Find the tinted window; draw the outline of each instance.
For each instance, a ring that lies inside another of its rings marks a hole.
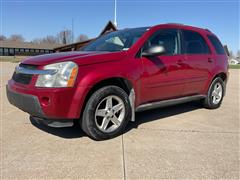
[[[208,35],[208,38],[211,42],[214,47],[216,52],[218,53],[216,54],[225,54],[225,51],[222,45],[218,39],[214,36],[212,35]]]
[[[185,53],[188,54],[209,54],[210,52],[209,48],[202,36],[199,33],[191,31],[183,30],[184,43]]]
[[[173,55],[178,54],[178,34],[176,30],[172,30],[168,29],[170,30],[161,30],[154,34],[145,44],[143,48],[143,51],[147,49],[152,46],[157,45],[165,46],[164,47],[166,51],[165,55],[166,54],[169,55]]]

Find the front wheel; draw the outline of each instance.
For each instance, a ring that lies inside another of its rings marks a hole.
[[[98,90],[91,96],[86,105],[81,122],[81,126],[84,132],[90,137],[96,140],[100,140],[109,139],[114,137],[122,133],[131,117],[131,108],[128,96],[124,90],[116,86],[107,86]]]
[[[225,91],[224,86],[225,88],[224,81],[219,77],[218,77],[214,79],[209,88],[207,96],[203,101],[203,106],[209,109],[214,109],[219,108],[222,102]]]

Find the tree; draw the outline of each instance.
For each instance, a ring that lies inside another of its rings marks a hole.
[[[41,44],[41,43],[56,44],[58,41],[56,37],[51,35],[49,35],[43,38],[37,38],[32,41],[34,43]]]
[[[64,30],[58,33],[57,36],[58,42],[62,44],[67,44],[71,43],[72,38],[72,34],[71,30],[67,29],[65,30]]]
[[[10,36],[9,40],[12,41],[24,42],[24,40],[25,40],[23,36],[19,34],[14,34]]]
[[[230,51],[229,53],[229,57],[230,59],[234,58],[234,56],[233,51]]]
[[[51,35],[46,36],[44,39],[43,37],[43,42],[51,44],[56,44],[57,42],[57,38]]]
[[[80,34],[77,39],[77,42],[80,42],[85,41],[89,39],[87,35],[83,34]]]
[[[0,35],[0,41],[6,40],[7,39],[6,36],[2,35]]]
[[[240,50],[238,50],[236,56],[236,57],[240,59]]]

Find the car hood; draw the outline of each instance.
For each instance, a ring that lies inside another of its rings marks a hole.
[[[21,62],[24,64],[39,65],[44,65],[61,62],[68,61],[72,61],[78,64],[79,65],[93,64],[111,61],[114,61],[122,59],[126,54],[127,53],[123,51],[121,52],[104,52],[90,51],[92,52],[78,51],[80,52],[74,51],[76,52],[65,52],[49,54],[43,55],[35,56],[28,58]]]

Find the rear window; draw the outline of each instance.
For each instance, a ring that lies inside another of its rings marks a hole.
[[[185,51],[186,54],[209,54],[210,52],[209,48],[207,44],[203,38],[199,33],[187,30],[183,30],[184,43]]]
[[[218,39],[214,36],[213,35],[209,35],[207,36],[208,38],[211,42],[214,47],[216,52],[218,53],[216,54],[225,54],[225,51],[222,45]]]

